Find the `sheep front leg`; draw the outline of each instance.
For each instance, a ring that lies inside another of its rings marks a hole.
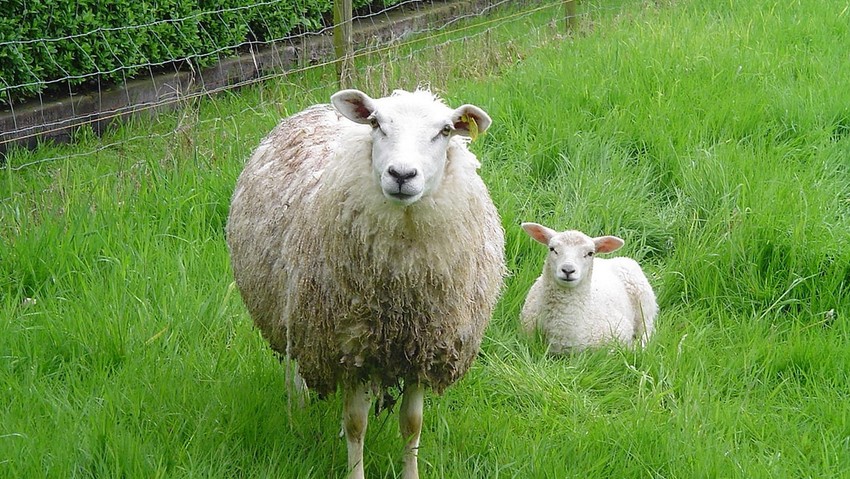
[[[403,479],[419,479],[417,460],[421,429],[422,425],[424,393],[424,387],[420,384],[405,385],[399,418],[400,431],[403,437],[407,442],[404,450]]]
[[[346,388],[344,395],[343,426],[347,442],[349,479],[364,479],[363,446],[367,424],[367,415],[372,402],[365,385],[359,385],[353,388]]]

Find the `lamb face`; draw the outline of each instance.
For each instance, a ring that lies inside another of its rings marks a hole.
[[[535,223],[523,223],[522,228],[536,241],[548,247],[549,251],[544,267],[544,274],[548,274],[556,285],[563,288],[575,288],[583,284],[589,284],[593,268],[595,254],[612,252],[624,245],[623,240],[614,236],[603,236],[592,238],[577,230],[558,232],[542,225]]]
[[[555,283],[560,287],[569,288],[574,288],[591,277],[593,266],[593,258],[596,252],[596,247],[592,239],[585,235],[574,232],[566,232],[554,236],[548,241],[549,253],[546,260],[546,266]]]
[[[472,136],[485,130],[490,125],[490,119],[484,111],[472,105],[465,105],[453,110],[443,104],[434,102],[433,96],[424,92],[398,92],[387,98],[373,99],[358,90],[344,90],[332,96],[332,103],[342,115],[355,122],[369,125],[372,129],[371,133],[372,147],[371,163],[376,182],[385,197],[394,203],[404,206],[410,205],[439,188],[446,167],[448,147],[454,136]]]

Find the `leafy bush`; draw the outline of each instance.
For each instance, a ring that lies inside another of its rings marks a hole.
[[[319,28],[332,10],[334,0],[270,0],[257,2],[244,0],[119,0],[108,2],[96,0],[0,0],[0,99],[1,103],[18,102],[43,93],[72,91],[82,84],[110,84],[130,78],[144,70],[178,66],[186,62],[202,66],[213,64],[221,57],[235,54],[239,46],[250,40],[270,41],[295,33]],[[370,5],[370,0],[354,0],[354,8]],[[377,0],[378,6],[392,5],[400,0]]]

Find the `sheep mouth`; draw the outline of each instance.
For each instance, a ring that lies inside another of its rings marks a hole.
[[[421,195],[419,193],[411,194],[400,192],[390,193],[385,192],[385,196],[394,202],[405,206],[417,202]]]
[[[557,275],[556,278],[560,284],[571,287],[575,286],[578,282],[580,278],[573,276],[565,276]]]

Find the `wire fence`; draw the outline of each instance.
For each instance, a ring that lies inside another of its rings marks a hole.
[[[73,88],[71,80],[80,80],[80,74],[55,78],[38,78],[34,70],[32,82],[10,85],[0,77],[0,91],[7,100],[0,111],[0,156],[19,145],[33,146],[45,141],[62,141],[72,137],[75,130],[88,126],[97,134],[118,119],[143,115],[152,119],[159,111],[177,108],[199,98],[287,77],[307,74],[334,65],[332,25],[316,31],[261,40],[246,40],[237,44],[220,45],[212,52],[193,52],[194,56],[215,56],[214,66],[201,69],[193,56],[175,57],[170,62],[124,65],[118,71],[143,71],[144,75],[133,78],[126,76],[115,85],[104,85],[98,80],[116,71],[96,69],[83,75],[88,82],[89,90]],[[486,0],[480,1],[442,1],[406,0],[380,11],[354,16],[353,57],[374,59],[364,69],[377,71],[399,61],[409,60],[429,50],[438,50],[456,42],[469,42],[509,23],[526,19],[546,11],[536,28],[551,28],[553,23],[564,23],[565,2],[561,0],[537,1]],[[152,27],[152,22],[110,29],[100,28],[59,38],[23,39],[0,42],[0,58],[4,49],[15,53],[27,48],[38,48],[64,39],[81,45],[93,38],[116,30],[131,37],[133,32]],[[103,140],[89,151],[72,153],[81,156],[95,153],[142,138],[125,136]],[[69,156],[59,155],[6,166],[14,171]],[[209,17],[238,14],[249,6],[195,13]],[[583,18],[606,7],[583,5],[577,16]],[[312,91],[328,89],[335,80],[324,78],[310,87]],[[26,90],[50,91],[25,100],[18,99]],[[267,7],[276,5],[281,0],[273,0],[254,4]],[[167,131],[159,133],[146,133],[141,136],[150,139],[151,134],[167,136],[175,133]],[[222,122],[228,119],[218,117],[198,122]],[[193,20],[187,17],[159,22],[176,22]],[[230,58],[228,52],[243,52]],[[252,104],[249,109],[264,107]]]

